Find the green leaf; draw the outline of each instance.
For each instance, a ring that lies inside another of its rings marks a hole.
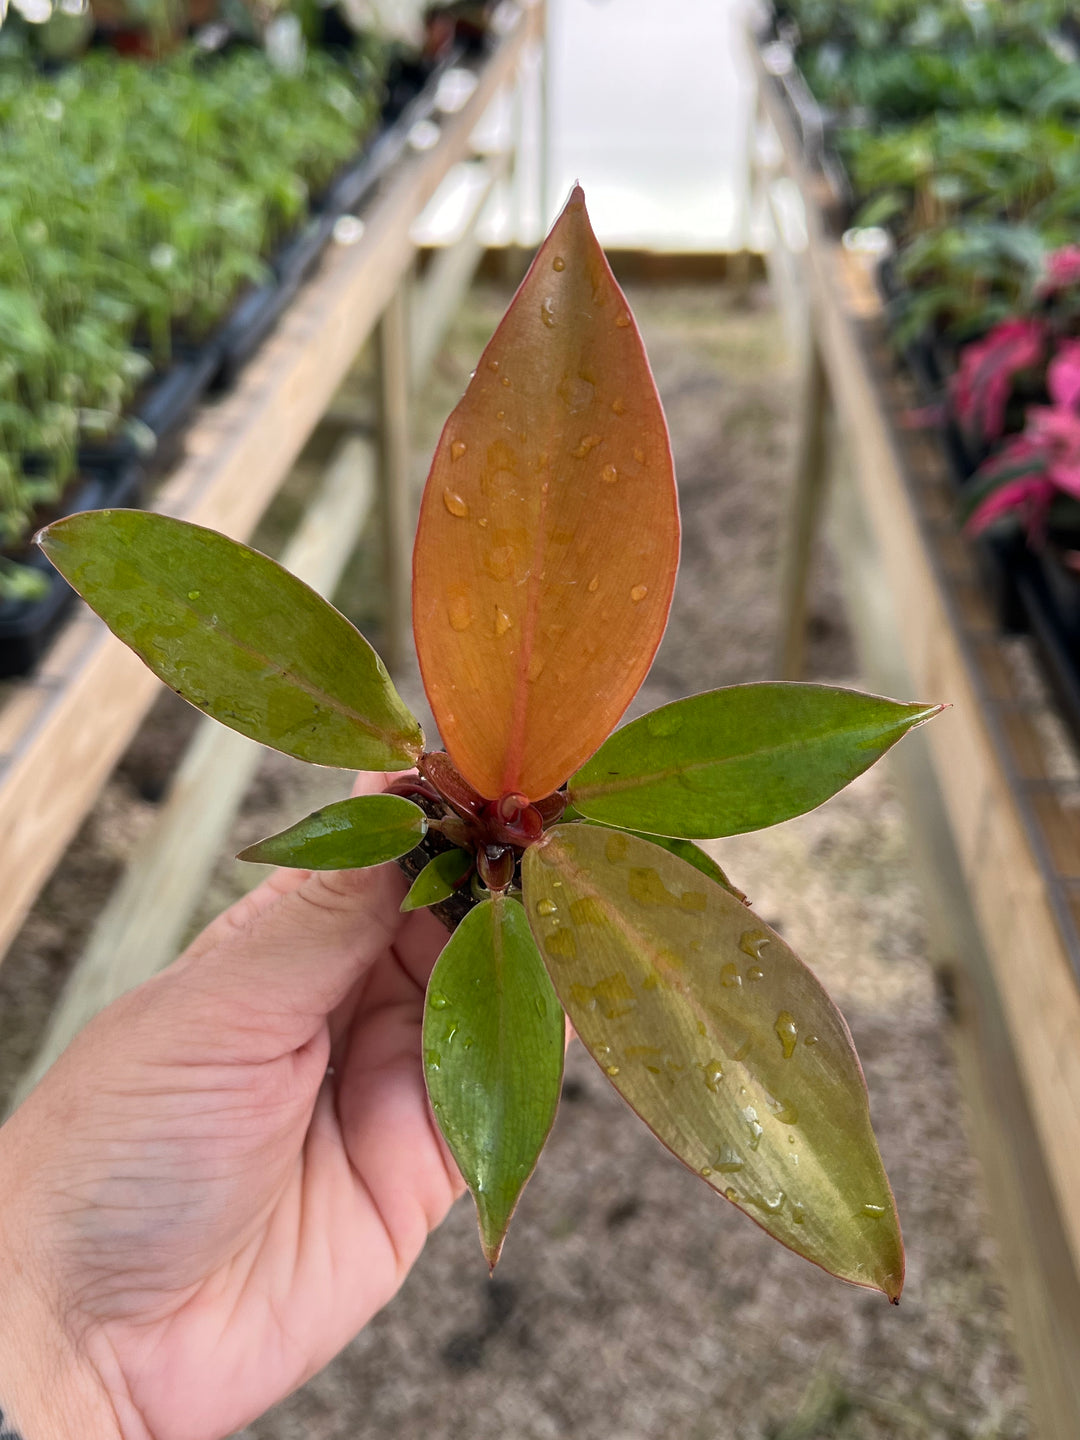
[[[414,849],[426,833],[427,819],[420,807],[402,797],[386,793],[356,797],[326,805],[291,827],[240,852],[238,860],[314,870],[365,868],[392,860]]]
[[[906,704],[842,688],[796,683],[745,684],[709,692],[666,705],[619,729],[571,779],[568,789],[573,806],[588,818],[632,830],[688,838],[710,838],[760,829],[814,809],[870,766],[907,731],[945,708],[940,705]]]
[[[580,1038],[626,1101],[677,1157],[788,1247],[844,1279],[899,1297],[903,1278],[903,1251],[893,1199],[871,1129],[865,1083],[845,1022],[818,982],[779,936],[735,898],[685,862],[634,836],[597,827],[558,825],[525,853],[522,869],[526,911],[557,992]]]
[[[110,627],[167,685],[213,718],[263,744],[306,761],[349,769],[386,770],[411,767],[423,751],[423,732],[398,695],[382,663],[368,643],[343,616],[305,584],[264,555],[212,531],[170,517],[139,511],[83,512],[53,523],[38,539],[47,557]]]
[[[434,1116],[476,1201],[482,1245],[491,1268],[496,1264],[510,1218],[553,1124],[560,1094],[564,1051],[564,1019],[521,904],[498,894],[469,911],[444,948],[430,979],[423,1026],[424,1068]]]
[[[442,852],[433,858],[419,873],[401,904],[401,912],[407,912],[435,904],[453,895],[457,885],[467,873],[472,863],[470,855],[465,851],[454,848]]]

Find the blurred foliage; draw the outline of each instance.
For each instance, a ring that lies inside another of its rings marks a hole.
[[[108,53],[94,53],[50,76],[23,59],[0,61],[0,230],[0,512],[0,547],[18,544],[36,507],[54,500],[72,475],[80,430],[108,435],[150,370],[167,368],[176,342],[199,342],[226,313],[245,287],[268,278],[267,261],[279,241],[305,218],[311,201],[361,145],[379,114],[382,86],[377,60],[361,50],[344,61],[321,51],[302,55],[298,68],[283,71],[256,49],[240,48],[209,58],[190,47],[155,66],[121,62]],[[0,599],[12,588],[0,571]]]

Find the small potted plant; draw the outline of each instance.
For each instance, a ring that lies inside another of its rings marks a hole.
[[[484,1255],[494,1267],[516,1203],[546,1141],[560,1097],[566,1017],[611,1084],[678,1159],[780,1241],[830,1272],[899,1299],[904,1258],[893,1198],[870,1127],[866,1088],[847,1027],[822,987],[776,931],[758,917],[697,840],[768,826],[820,804],[941,706],[902,703],[821,685],[742,685],[678,700],[610,733],[644,678],[666,623],[679,555],[678,507],[666,426],[636,325],[589,226],[581,190],[575,188],[445,427],[424,493],[414,555],[414,626],[422,675],[445,749],[431,748],[372,649],[339,613],[268,559],[215,533],[146,512],[104,511],[56,522],[39,538],[47,556],[164,681],[206,712],[257,740],[316,764],[400,773],[384,791],[331,804],[244,852],[242,859],[310,868],[348,868],[399,860],[415,878],[404,907],[436,905],[451,928],[430,980],[418,1064],[423,1064],[433,1114],[475,1198]]]

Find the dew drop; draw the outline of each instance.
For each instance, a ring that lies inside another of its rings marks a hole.
[[[725,1189],[724,1194],[725,1198],[733,1202],[737,1201],[738,1195],[734,1187],[729,1186]]]
[[[804,1040],[804,1044],[809,1047],[819,1044],[819,1038],[814,1034],[808,1034]]]
[[[545,939],[544,944],[546,951],[553,956],[565,958],[575,958],[577,953],[575,936],[569,929],[559,929]]]
[[[578,445],[572,453],[575,458],[583,459],[597,446],[601,443],[601,437],[594,434],[589,434],[582,437]]]
[[[761,980],[764,975],[764,971],[758,966],[750,966],[746,973],[746,979],[750,982],[756,982]]]
[[[496,608],[494,624],[494,633],[496,637],[501,637],[511,629],[512,623],[511,619],[502,609]]]
[[[612,1064],[605,1067],[605,1074],[612,1079],[620,1073],[620,1067],[616,1065]]]
[[[630,314],[625,310],[620,310],[616,316],[615,321],[615,325],[619,328],[627,328],[632,324]]]
[[[884,1205],[868,1202],[863,1205],[861,1209],[861,1214],[867,1218],[880,1219],[884,1217],[886,1213],[886,1208]]]
[[[639,603],[645,598],[648,593],[648,587],[644,585],[635,585],[630,592],[630,596],[633,603]]]
[[[458,494],[448,489],[444,489],[443,496],[444,506],[451,515],[460,518],[467,518],[469,514],[469,508],[467,502]]]
[[[739,948],[746,954],[756,960],[760,958],[763,948],[770,943],[770,936],[762,929],[751,929],[742,933],[739,942]]]
[[[541,304],[541,317],[543,324],[549,328],[555,328],[556,324],[554,309],[554,301],[552,297],[546,297]]]
[[[553,900],[545,897],[538,901],[535,908],[538,915],[545,916],[551,916],[557,914],[557,906]]]
[[[612,863],[617,863],[625,860],[628,850],[628,841],[626,837],[620,834],[613,833],[608,836],[605,846],[605,854],[608,861]]]
[[[607,463],[603,468],[601,474],[603,481],[610,484],[614,484],[618,478],[618,473],[616,468],[613,464]]]
[[[794,1224],[801,1225],[805,1223],[805,1213],[804,1208],[800,1205],[791,1204],[791,1219]]]
[[[424,1055],[424,1059],[426,1067],[431,1070],[439,1070],[441,1065],[441,1056],[440,1052],[434,1049],[426,1049]]]
[[[717,1169],[722,1173],[738,1173],[744,1166],[744,1161],[737,1151],[729,1145],[725,1144],[720,1147],[717,1165]]]
[[[503,376],[501,380],[501,386],[509,388],[511,384],[509,377]]]
[[[472,620],[471,604],[467,593],[461,590],[457,590],[450,593],[448,597],[448,617],[451,627],[458,632],[463,632],[469,628]]]
[[[496,412],[496,416],[497,420],[501,420],[505,419],[505,410],[500,410]]]
[[[589,592],[595,594],[599,587],[599,575],[594,575],[588,584],[587,588]]]
[[[798,1111],[796,1106],[790,1102],[770,1098],[769,1103],[770,1109],[780,1123],[787,1125],[794,1125],[798,1123]]]
[[[700,1169],[699,1173],[703,1179],[707,1179],[713,1174],[712,1170],[709,1166],[705,1166]]]
[[[594,897],[586,896],[572,902],[569,908],[570,919],[576,924],[582,924],[605,925],[609,923],[607,914],[601,905]]]
[[[707,1088],[714,1093],[719,1093],[720,1086],[719,1082],[723,1080],[724,1074],[721,1062],[717,1059],[711,1059],[701,1065],[704,1077],[704,1082]]]
[[[733,963],[727,963],[721,968],[720,975],[721,984],[726,988],[737,988],[742,986],[742,978],[738,971],[737,966]]]
[[[620,416],[626,413],[626,409],[625,401],[621,398],[616,398],[611,405],[612,412]]]
[[[427,1003],[430,1008],[437,1010],[441,1010],[447,1008],[450,1002],[447,996],[441,992],[434,991],[429,994]]]
[[[557,272],[562,272],[565,268],[565,259],[561,256],[555,256],[552,265],[553,270]]]
[[[477,522],[478,526],[481,528],[486,528],[489,522],[487,517],[480,517]]]
[[[782,1046],[784,1058],[789,1059],[793,1054],[798,1040],[798,1026],[793,1016],[788,1011],[781,1011],[776,1018],[774,1028]]]
[[[201,593],[200,591],[196,589],[188,592],[188,599],[193,601],[198,599]]]
[[[488,368],[492,373],[497,373],[499,369],[499,361],[495,359],[488,360]]]
[[[459,440],[452,442],[450,449],[452,461],[456,461],[463,457],[467,450],[467,446],[465,442]]]

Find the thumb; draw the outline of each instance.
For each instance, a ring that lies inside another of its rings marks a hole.
[[[316,1034],[329,1014],[362,979],[395,939],[404,918],[399,911],[405,881],[394,865],[384,865],[370,869],[320,872],[279,870],[217,918],[176,962],[143,989],[148,1000],[166,1006],[169,1035],[183,1043],[188,1060],[257,1063],[301,1047]]]

